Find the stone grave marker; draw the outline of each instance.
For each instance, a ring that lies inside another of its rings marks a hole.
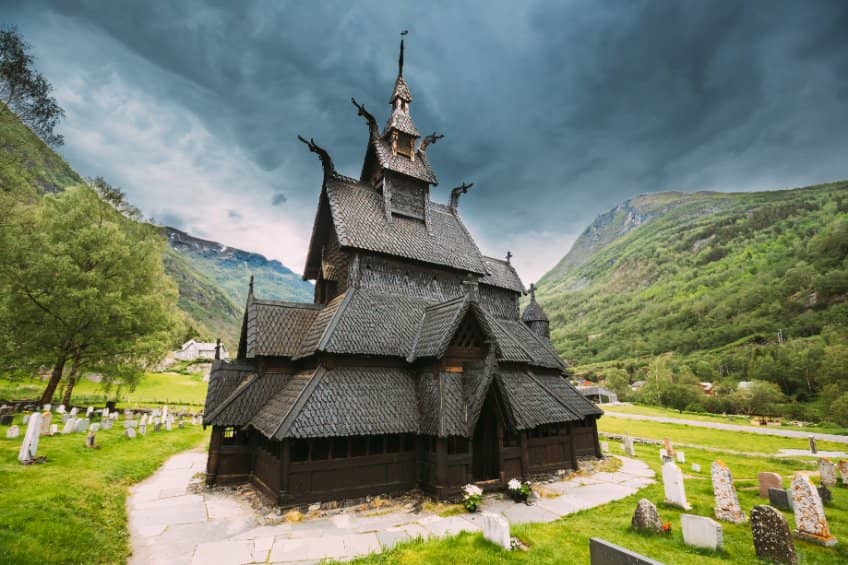
[[[659,456],[662,461],[665,461],[670,459],[670,458],[666,449],[664,448],[660,448],[659,451]]]
[[[674,455],[674,451],[672,443],[669,438],[668,439],[667,437],[663,439],[663,446],[665,450],[667,455],[665,456],[671,457]]]
[[[848,487],[848,461],[844,460],[839,460],[836,464],[837,470],[839,473],[842,487]]]
[[[167,419],[169,414],[169,410],[167,405],[165,405],[162,410],[162,411],[161,415],[163,419]]]
[[[750,517],[754,545],[757,557],[762,560],[790,565],[798,565],[798,559],[787,522],[782,513],[770,506],[764,505],[758,505],[751,510]]]
[[[86,448],[96,448],[96,433],[101,428],[99,424],[93,423],[90,427],[86,439]]]
[[[654,560],[602,539],[593,537],[589,539],[590,549],[590,565],[662,565],[661,562]]]
[[[680,517],[684,543],[690,546],[709,549],[715,551],[719,550],[723,548],[723,530],[721,525],[711,518],[689,514],[682,514]]]
[[[172,431],[172,419],[173,418],[169,417],[165,419],[165,430],[168,431]]]
[[[603,453],[609,453],[609,443],[606,441],[602,441],[601,443],[600,441],[601,447],[601,449]]]
[[[648,499],[642,498],[638,502],[631,521],[631,529],[639,531],[647,531],[658,534],[663,532],[662,523],[659,517],[656,506]]]
[[[77,416],[78,412],[78,408],[76,407],[72,407],[70,411],[70,416],[73,418]]]
[[[58,432],[58,424],[50,424],[49,435],[52,435],[50,436],[56,435]]]
[[[131,427],[127,427],[125,430],[126,437],[132,439],[136,438],[137,436],[135,428]]]
[[[7,425],[5,426],[12,425],[12,424],[14,416],[11,414],[2,414],[4,415],[0,415],[0,425]]]
[[[821,500],[824,505],[829,505],[832,501],[832,493],[826,485],[823,484],[819,486],[818,485],[817,490]]]
[[[123,424],[125,428],[137,428],[139,424],[139,421],[129,419],[124,421],[124,424]]]
[[[30,416],[29,414],[22,416],[22,423],[23,425],[27,425],[30,418]]]
[[[138,428],[138,432],[142,435],[145,435],[146,433],[147,424],[148,420],[148,416],[147,414],[143,414],[139,422]]]
[[[828,458],[819,458],[818,465],[822,485],[829,486],[835,486],[837,482],[836,477],[836,467]]]
[[[111,429],[113,425],[113,421],[110,419],[106,419],[101,422],[101,429],[106,430],[107,430]]]
[[[675,454],[677,463],[684,464],[686,463],[685,454],[685,452],[681,451],[676,451]]]
[[[57,406],[56,412],[59,414],[65,414],[66,412],[66,408],[64,404]]]
[[[792,498],[796,525],[795,536],[827,546],[835,545],[838,541],[830,532],[821,499],[818,491],[808,477],[797,471],[793,476],[791,483],[792,487]]]
[[[694,472],[700,473],[701,471],[701,467],[699,464],[693,463],[692,462],[691,469]]]
[[[808,437],[810,452],[814,454],[818,453],[817,452],[817,449],[815,437],[813,435],[809,435]]]
[[[94,407],[90,406],[89,406],[86,411],[86,417],[90,419],[92,415],[94,412]]]
[[[36,412],[31,415],[28,422],[27,429],[18,456],[18,460],[22,463],[26,463],[36,458],[42,418],[41,413]]]
[[[50,427],[52,419],[52,415],[49,411],[45,411],[42,415],[40,433],[40,435],[48,435],[50,432]],[[49,406],[48,404],[44,406]]]
[[[110,416],[110,410],[107,405],[103,410],[101,414],[101,419],[104,420],[108,419]]]
[[[80,433],[87,432],[91,421],[87,418],[81,418],[76,421],[75,432]]]
[[[625,455],[632,457],[636,456],[633,440],[629,435],[625,435],[623,439],[623,448]]]
[[[711,471],[715,502],[715,515],[720,520],[736,523],[742,523],[747,519],[739,504],[737,495],[729,468],[722,461],[716,461],[712,464]]]
[[[46,412],[50,412],[52,409],[52,405],[48,403],[43,405],[43,411]]]
[[[770,505],[781,510],[789,511],[792,510],[791,500],[792,500],[788,492],[782,488],[769,488],[768,492]]]
[[[769,498],[769,489],[774,488],[783,490],[783,483],[781,475],[773,472],[761,472],[758,474],[759,488],[759,496],[765,498]]]
[[[185,426],[184,420],[181,416],[177,422],[177,425],[178,429],[183,429]]]
[[[71,418],[69,414],[67,413],[65,413],[61,415],[62,423],[65,424],[66,424],[69,419]]]
[[[18,425],[12,425],[7,429],[6,434],[6,439],[15,439],[19,437],[20,433],[20,429]]]
[[[673,461],[666,461],[662,467],[662,475],[665,498],[665,502],[679,507],[685,510],[690,510],[691,508],[686,498],[684,481],[682,472]]]
[[[511,550],[511,545],[509,523],[506,518],[498,514],[487,512],[481,514],[481,525],[484,538],[506,550]]]
[[[66,421],[61,434],[69,434],[75,431],[77,419],[69,416],[69,419]]]

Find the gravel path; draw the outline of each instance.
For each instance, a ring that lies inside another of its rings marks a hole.
[[[606,412],[607,416],[616,418],[659,422],[733,431],[753,433],[763,435],[769,435],[790,438],[796,438],[807,439],[811,434],[816,440],[828,441],[837,443],[848,444],[848,436],[841,435],[789,430],[782,428],[749,426],[714,422],[708,422],[679,418],[623,413],[611,411]]]
[[[132,550],[130,565],[153,564],[189,564],[220,565],[258,563],[314,563],[327,558],[344,560],[393,547],[397,543],[421,536],[425,538],[455,535],[463,531],[480,532],[479,514],[466,514],[444,517],[429,513],[396,508],[385,513],[341,511],[330,516],[293,523],[260,524],[261,519],[245,500],[229,492],[201,490],[193,494],[190,486],[205,468],[206,452],[194,450],[173,456],[152,476],[132,488],[127,502]],[[598,472],[544,485],[545,498],[536,498],[532,506],[511,502],[497,494],[484,498],[481,510],[503,514],[511,523],[554,521],[561,516],[626,497],[655,482],[654,473],[645,463],[634,459],[620,457],[623,466],[614,473]]]

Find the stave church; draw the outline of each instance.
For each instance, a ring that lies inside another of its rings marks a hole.
[[[510,261],[483,255],[460,217],[460,198],[472,186],[465,183],[450,191],[446,204],[430,199],[438,183],[427,156],[442,135],[422,137],[411,116],[412,94],[403,75],[403,40],[398,73],[389,101],[391,114],[382,130],[364,105],[352,101],[368,128],[368,142],[359,179],[338,173],[328,152],[312,140],[300,139],[319,157],[324,174],[303,276],[315,284],[314,303],[269,301],[255,295],[251,279],[236,359],[213,362],[204,412],[204,424],[213,427],[207,463],[207,484],[220,486],[249,482],[282,506],[419,490],[441,498],[454,497],[467,482],[501,488],[507,481],[577,467],[578,457],[600,457],[596,422],[602,412],[566,381],[567,368],[550,343],[549,320],[536,300],[533,284],[526,309],[520,313],[519,299],[526,290]]]

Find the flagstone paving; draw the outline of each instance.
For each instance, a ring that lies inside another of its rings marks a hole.
[[[480,532],[480,514],[443,517],[430,513],[401,509],[391,510],[386,513],[345,511],[329,517],[307,520],[303,522],[261,525],[262,519],[247,501],[231,492],[213,491],[197,493],[191,492],[190,485],[205,468],[206,453],[194,450],[173,456],[152,476],[132,488],[127,503],[133,554],[129,560],[130,565],[152,564],[235,565],[254,563],[291,564],[314,563],[326,558],[343,560],[390,548],[400,542],[420,537],[425,538],[455,535],[463,531]],[[531,506],[515,503],[497,494],[485,497],[481,510],[503,514],[511,524],[531,522],[550,522],[564,515],[603,504],[631,495],[654,482],[654,473],[644,462],[619,456],[623,464],[619,471],[612,473],[602,472],[544,484],[544,496],[536,496]]]

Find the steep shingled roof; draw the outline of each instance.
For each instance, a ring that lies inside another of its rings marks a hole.
[[[520,430],[533,428],[544,424],[574,421],[582,419],[581,415],[568,408],[566,400],[552,393],[529,373],[521,370],[502,370],[497,371],[496,380],[506,401],[508,410],[508,415],[516,429]]]
[[[288,382],[290,375],[278,373],[267,373],[261,376],[250,374],[230,395],[205,417],[205,422],[212,425],[231,426],[242,426],[248,423],[257,411]]]
[[[252,365],[239,363],[229,363],[221,361],[215,361],[211,369],[204,408],[204,425],[212,424],[206,419],[246,380],[255,377],[255,369]]]
[[[524,286],[514,267],[506,261],[486,256],[483,259],[487,274],[479,280],[479,283],[524,293]]]
[[[319,304],[297,303],[252,299],[247,304],[247,343],[246,358],[252,358],[259,356],[279,356],[290,357],[296,355],[305,335],[323,307]]]
[[[426,182],[433,185],[438,185],[438,180],[430,165],[425,152],[420,151],[416,151],[414,160],[401,154],[393,154],[391,148],[391,143],[387,139],[378,138],[371,141],[372,146],[375,152],[379,166],[382,168],[409,176]],[[416,129],[410,118],[409,125],[414,129]]]
[[[521,318],[522,322],[549,321],[547,316],[544,311],[534,298],[527,306],[522,314]]]

